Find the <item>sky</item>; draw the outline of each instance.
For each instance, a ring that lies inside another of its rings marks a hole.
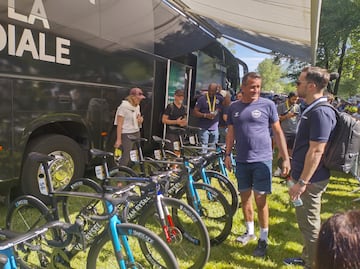
[[[236,50],[235,51],[235,56],[246,63],[248,66],[249,72],[254,71],[255,71],[259,63],[263,61],[263,60],[267,58],[271,58],[271,55],[262,53],[259,53],[244,46],[239,45],[235,43],[228,41],[226,41],[231,43],[230,47],[228,48],[232,51]],[[245,42],[241,42],[259,51],[262,51],[269,52],[270,50],[260,47]]]

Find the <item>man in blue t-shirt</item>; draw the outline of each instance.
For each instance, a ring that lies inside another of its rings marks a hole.
[[[267,194],[271,194],[272,172],[272,163],[273,153],[269,125],[270,124],[278,147],[280,156],[283,158],[282,171],[284,175],[290,172],[290,162],[287,150],[286,141],[279,120],[276,108],[274,102],[268,99],[260,97],[261,81],[261,76],[253,71],[245,75],[242,81],[242,99],[231,104],[228,113],[228,133],[226,139],[226,152],[225,163],[227,168],[231,170],[231,161],[229,157],[235,141],[236,157],[236,175],[241,199],[241,203],[246,225],[246,231],[243,235],[239,236],[236,240],[244,245],[250,241],[256,239],[254,225],[254,212],[252,204],[252,194],[254,194],[256,204],[258,212],[258,218],[260,226],[260,238],[253,255],[259,257],[264,257],[266,254],[268,237],[269,211],[267,201]]]
[[[291,179],[295,184],[289,189],[289,193],[291,200],[302,199],[303,205],[296,207],[296,216],[299,228],[302,233],[304,240],[304,246],[301,258],[288,258],[284,260],[284,264],[295,265],[301,265],[307,268],[313,268],[315,258],[316,244],[321,222],[320,214],[322,193],[326,190],[330,175],[329,170],[323,166],[321,159],[330,136],[336,124],[336,117],[335,113],[331,107],[324,106],[320,106],[313,108],[318,102],[327,102],[327,97],[324,96],[324,91],[327,87],[330,76],[326,70],[318,67],[305,67],[302,71],[297,82],[297,90],[299,97],[303,97],[307,105],[301,116],[300,121],[295,139],[291,164],[292,168],[291,175]]]

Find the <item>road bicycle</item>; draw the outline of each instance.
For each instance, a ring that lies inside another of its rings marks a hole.
[[[7,229],[17,232],[27,232],[53,220],[59,220],[62,216],[69,221],[79,221],[83,224],[84,242],[77,242],[66,248],[58,248],[54,250],[42,240],[35,241],[30,245],[21,245],[14,248],[20,258],[19,262],[22,266],[30,268],[41,268],[48,267],[61,268],[65,267],[71,268],[71,259],[80,252],[89,248],[89,253],[87,257],[86,268],[90,269],[97,268],[147,268],[151,267],[162,268],[179,268],[175,257],[164,241],[151,231],[137,224],[122,223],[116,212],[120,204],[125,202],[134,186],[128,185],[114,192],[109,193],[94,181],[86,178],[76,180],[62,190],[53,190],[51,175],[51,165],[55,157],[33,152],[28,156],[31,160],[41,164],[42,172],[40,178],[45,180],[38,182],[41,194],[49,196],[53,206],[49,207],[36,197],[27,195],[19,197],[10,205],[6,219]],[[60,216],[59,208],[62,204],[64,214]],[[79,268],[79,264],[74,264],[75,268]]]
[[[232,228],[233,216],[231,208],[227,200],[220,191],[208,184],[197,182],[194,181],[193,174],[194,171],[200,164],[196,158],[190,160],[186,158],[182,158],[175,161],[147,159],[145,160],[142,155],[142,151],[139,149],[140,167],[144,167],[140,163],[153,163],[159,166],[163,166],[163,169],[169,169],[173,172],[169,178],[169,183],[170,185],[166,193],[166,195],[186,201],[199,215],[207,228],[210,238],[211,245],[218,245],[226,239],[230,233]],[[125,174],[121,166],[110,170],[110,176],[118,176],[118,174]],[[137,147],[141,149],[141,142],[144,138],[129,137],[137,146]],[[172,169],[172,165],[178,165],[178,167],[182,167],[182,169]],[[146,171],[141,171],[142,175],[144,175]],[[158,168],[153,173],[159,170]]]
[[[220,158],[222,160],[220,164],[223,168],[223,171],[226,171],[222,158],[223,156],[223,152],[218,150],[212,151],[197,157],[193,157],[198,165],[193,169],[193,177],[196,182],[200,181],[204,183],[212,186],[221,192],[225,197],[230,205],[231,212],[234,216],[239,206],[239,195],[237,189],[231,180],[226,176],[220,172],[208,169],[209,164],[213,164],[217,160]],[[159,153],[155,154],[158,156],[157,160],[166,162],[168,159],[171,163],[174,159],[174,153],[170,152],[165,149],[165,144],[171,141],[155,136],[153,136],[153,141],[159,144],[160,148],[155,150],[159,150]],[[184,156],[183,151],[183,147],[180,145],[181,156]],[[176,160],[182,160],[178,156]],[[197,149],[201,149],[201,147],[196,147]],[[169,166],[170,165],[164,166],[162,168]]]
[[[182,268],[200,269],[204,267],[209,257],[210,251],[210,239],[206,228],[201,218],[194,209],[182,201],[172,198],[164,196],[172,171],[163,172],[155,176],[147,177],[118,176],[110,173],[108,166],[108,160],[111,160],[113,153],[92,149],[91,152],[96,156],[102,159],[101,164],[96,169],[102,172],[97,175],[101,182],[101,186],[111,192],[117,186],[119,182],[126,182],[131,185],[139,186],[137,194],[128,197],[121,210],[122,220],[130,222],[135,222],[153,231],[161,237],[169,246],[178,260]]]

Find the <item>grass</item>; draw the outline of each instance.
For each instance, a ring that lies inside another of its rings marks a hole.
[[[241,210],[238,210],[234,217],[234,222],[231,236],[225,242],[219,246],[212,248],[209,261],[204,269],[257,268],[265,269],[268,268],[303,268],[295,266],[290,267],[283,265],[283,259],[289,257],[296,257],[300,256],[302,249],[302,237],[296,223],[294,208],[290,204],[286,186],[279,177],[273,177],[273,193],[268,196],[270,211],[269,240],[269,244],[268,253],[265,259],[256,258],[252,257],[252,253],[258,242],[253,241],[245,246],[243,246],[235,242],[236,237],[245,231],[245,227]],[[354,202],[353,199],[360,197],[360,193],[352,193],[359,185],[357,180],[341,173],[337,173],[332,176],[327,190],[323,196],[322,211],[321,217],[323,221],[336,212],[343,211],[359,207],[360,202]],[[255,225],[258,237],[259,235],[259,226],[255,215]]]
[[[209,261],[204,269],[235,269],[258,268],[264,269],[271,268],[288,268],[299,269],[303,267],[288,267],[283,265],[282,260],[287,257],[295,257],[300,255],[302,248],[302,239],[296,223],[294,209],[289,202],[286,185],[282,183],[280,178],[273,177],[273,193],[268,197],[270,209],[269,246],[267,258],[263,259],[252,257],[252,253],[256,245],[255,241],[243,246],[235,242],[235,238],[245,231],[242,211],[238,210],[234,217],[234,222],[231,236],[224,242],[220,246],[212,247]],[[322,220],[326,219],[336,212],[343,211],[359,207],[360,202],[354,202],[353,199],[360,197],[360,193],[352,193],[352,191],[359,187],[359,182],[349,176],[338,173],[332,176],[328,188],[323,197]],[[0,207],[0,227],[4,227],[5,223],[6,207],[2,204]],[[83,267],[85,261],[81,260],[77,260],[77,268]],[[257,219],[255,219],[255,225],[258,236],[259,232]]]

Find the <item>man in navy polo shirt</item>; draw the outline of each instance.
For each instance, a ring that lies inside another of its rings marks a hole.
[[[260,97],[261,81],[261,76],[254,72],[249,72],[243,78],[241,88],[243,94],[241,100],[233,102],[230,106],[228,113],[228,131],[226,139],[226,152],[225,163],[227,168],[231,170],[231,161],[229,157],[234,144],[234,140],[236,140],[236,175],[241,199],[241,203],[246,226],[246,231],[243,235],[239,236],[236,240],[244,245],[250,241],[256,239],[254,225],[254,214],[252,197],[254,196],[257,209],[258,218],[260,226],[260,238],[257,246],[253,253],[254,256],[263,257],[267,254],[268,238],[269,212],[267,200],[267,194],[270,194],[272,190],[272,164],[273,152],[269,124],[273,132],[276,143],[279,149],[279,154],[283,158],[282,171],[284,175],[290,172],[290,162],[287,149],[285,137],[281,128],[277,111],[274,102],[268,99]]]
[[[194,112],[194,116],[199,118],[198,125],[201,129],[199,133],[199,138],[201,143],[204,147],[209,146],[215,146],[213,144],[218,142],[219,136],[218,126],[219,122],[219,113],[223,108],[223,101],[224,99],[221,94],[216,94],[217,92],[218,84],[214,83],[210,83],[208,87],[208,92],[198,98],[193,111]]]
[[[316,67],[305,67],[302,71],[297,82],[297,91],[299,96],[305,99],[307,106],[301,115],[297,133],[295,139],[291,164],[292,165],[291,178],[295,184],[289,190],[290,199],[294,200],[301,199],[304,205],[296,207],[296,216],[299,228],[304,238],[304,245],[301,258],[286,258],[283,263],[290,265],[301,265],[307,268],[313,268],[315,258],[316,244],[321,223],[320,215],[321,205],[321,197],[326,188],[329,181],[330,171],[324,167],[321,161],[326,145],[333,130],[336,124],[336,117],[335,113],[331,107],[324,106],[320,106],[313,108],[318,102],[327,102],[327,97],[324,96],[324,91],[327,87],[330,76],[327,70]]]

